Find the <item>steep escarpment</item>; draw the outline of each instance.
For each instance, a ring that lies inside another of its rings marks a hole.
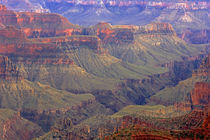
[[[104,53],[101,51],[103,51],[101,39],[96,36],[91,36],[73,35],[75,36],[67,37],[60,37],[48,38],[32,39],[32,41],[44,43],[52,43],[57,45],[63,47],[67,45],[72,46],[70,47],[68,48],[70,49],[78,49],[84,47],[86,47],[95,51],[95,52],[102,53]]]
[[[28,40],[23,32],[19,30],[12,26],[8,26],[0,30],[0,38],[1,42],[0,43],[1,45],[0,50],[0,54],[6,55],[25,56],[31,56],[29,57],[40,55],[40,53],[46,53],[49,55],[54,51],[56,50],[56,46],[52,44],[48,43],[35,43]]]
[[[65,51],[65,46],[72,46],[67,48],[72,49],[76,49],[80,47],[87,47],[87,48],[99,53],[103,53],[104,51],[101,42],[99,38],[94,36],[79,36],[65,37],[61,37],[33,39],[27,39],[24,33],[16,28],[12,26],[7,26],[1,29],[0,30],[0,38],[1,42],[0,43],[1,45],[0,50],[0,54],[31,57],[34,56],[40,56],[40,53],[41,54],[45,56],[55,56],[57,52],[59,54],[66,52]]]

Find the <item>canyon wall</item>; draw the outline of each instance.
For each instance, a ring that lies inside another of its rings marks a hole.
[[[14,26],[17,28],[22,30],[26,35],[27,36],[31,38],[44,37],[63,36],[70,36],[73,34],[80,34],[81,30],[79,26],[71,24],[67,19],[57,14],[51,14],[47,13],[43,14],[39,13],[23,12],[16,12],[8,10],[0,10],[0,23],[7,26]]]
[[[17,66],[12,63],[7,56],[0,56],[0,79],[9,80],[20,80],[24,77],[22,77],[20,72],[19,71]]]

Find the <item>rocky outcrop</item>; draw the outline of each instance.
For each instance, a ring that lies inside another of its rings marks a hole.
[[[13,80],[11,79],[16,80],[21,80],[22,78],[22,76],[21,76],[19,71],[17,67],[9,60],[7,56],[0,56],[0,79],[9,80]]]
[[[72,24],[65,18],[59,15],[55,14],[43,13],[15,12],[7,10],[0,10],[0,23],[8,26],[9,25],[15,26],[17,28],[22,30],[26,35],[27,36],[32,38],[43,37],[63,36],[70,36],[73,34],[80,34],[81,30],[80,27]]]
[[[8,26],[0,30],[0,54],[6,55],[25,56],[33,56],[40,55],[40,53],[46,53],[46,51],[48,55],[54,50],[56,49],[56,46],[52,44],[42,43],[35,43],[28,40],[26,38],[24,34],[24,33],[12,26]]]
[[[24,33],[20,30],[19,30],[12,26],[8,26],[0,30],[0,54],[6,55],[25,56],[31,57],[35,56],[39,56],[41,55],[46,57],[53,56],[54,56],[64,51],[65,46],[68,46],[68,49],[77,49],[82,47],[86,47],[95,51],[96,52],[100,53],[104,53],[104,51],[102,47],[102,43],[100,39],[98,37],[94,36],[81,36],[61,37],[48,38],[32,39],[27,39]],[[60,50],[62,51],[57,51]]]
[[[92,35],[96,35],[105,43],[113,43],[117,44],[128,43],[132,42],[134,39],[133,28],[130,27],[126,28],[125,27],[121,28],[119,27],[121,26],[112,26],[111,24],[103,22],[101,22],[91,28],[85,29],[85,32],[88,34]],[[84,30],[83,31],[84,33]]]
[[[3,55],[17,57],[21,57],[25,58],[23,59],[14,58],[14,61],[20,63],[18,62],[22,62],[26,64],[31,64],[29,63],[35,62],[38,64],[73,64],[73,61],[68,58],[68,57],[56,55],[59,54],[57,51],[59,49],[57,44],[52,42],[41,42],[28,40],[25,35],[21,30],[19,30],[12,26],[8,26],[0,30],[0,54]],[[40,58],[44,58],[45,59],[40,59]]]
[[[48,38],[33,39],[34,42],[51,43],[56,44],[58,46],[67,46],[65,45],[69,46],[69,49],[78,49],[84,47],[86,47],[95,51],[96,52],[100,52],[102,53],[103,51],[101,39],[96,36],[81,36],[77,35],[79,36],[64,37]]]

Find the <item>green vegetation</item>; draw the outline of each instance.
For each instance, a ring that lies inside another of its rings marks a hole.
[[[99,89],[99,90],[112,89],[116,82],[116,80],[112,79],[101,78],[89,73],[84,69],[75,64],[76,65],[40,65],[32,64],[34,65],[29,65],[30,69],[25,69],[23,70],[27,72],[25,73],[29,73],[29,79],[31,79],[34,81],[38,81],[43,83],[48,84],[55,88],[57,88],[63,90],[71,91],[90,92]]]
[[[134,116],[136,117],[141,116],[146,117],[163,118],[171,118],[177,116],[183,115],[185,113],[177,110],[172,106],[168,106],[168,107],[161,105],[156,105],[152,106],[146,105],[139,106],[141,105],[130,105],[125,107],[118,112],[112,115],[111,117],[115,118],[119,118],[125,116]]]
[[[1,106],[4,108],[8,108],[16,110],[27,109],[31,110],[44,111],[64,109],[64,110],[80,104],[85,101],[92,100],[94,100],[94,96],[90,94],[87,94],[77,95],[64,91],[58,90],[49,86],[50,85],[45,85],[38,82],[37,83],[33,83],[29,81],[25,80],[21,80],[23,81],[15,82],[6,82],[5,80],[3,84],[1,80],[1,84],[2,83],[0,88],[1,96]]]
[[[88,72],[97,76],[105,78],[125,79],[140,79],[145,78],[146,75],[157,74],[155,73],[161,72],[163,71],[159,70],[155,71],[150,67],[133,65],[125,62],[123,62],[119,59],[107,54],[108,55],[100,55],[93,52],[89,49],[85,48],[82,49],[76,50],[69,54],[71,59],[72,58],[80,67],[82,67]]]
[[[108,45],[108,48],[111,54],[116,57],[123,60],[124,61],[140,65],[147,67],[147,65],[155,67],[154,66],[154,65],[163,64],[174,60],[181,61],[182,57],[196,54],[199,48],[188,46],[184,41],[179,38],[175,36],[167,35],[159,35],[152,37],[147,37],[150,35],[136,35],[133,44],[119,45]]]

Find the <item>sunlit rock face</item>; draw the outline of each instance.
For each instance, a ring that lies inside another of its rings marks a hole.
[[[65,18],[57,14],[44,14],[40,13],[22,12],[16,12],[8,10],[4,9],[6,10],[0,10],[0,23],[4,25],[11,25],[16,27],[17,28],[22,30],[26,35],[27,36],[31,38],[43,37],[63,36],[66,35],[66,36],[70,36],[73,34],[79,34],[81,31],[80,27],[72,24]]]

